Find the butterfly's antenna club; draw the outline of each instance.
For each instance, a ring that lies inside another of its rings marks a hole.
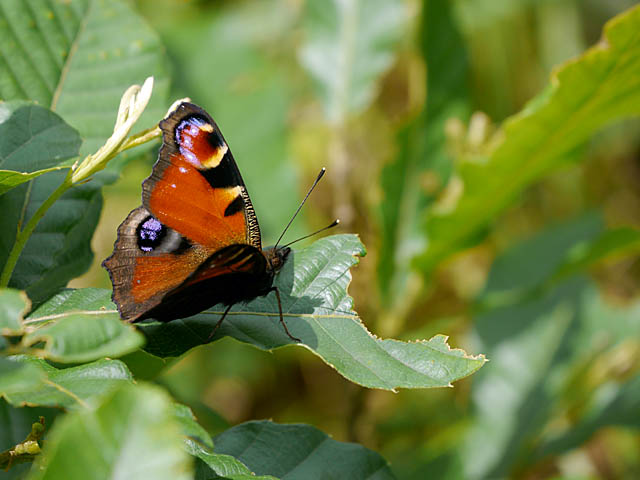
[[[324,174],[327,169],[323,167],[319,173],[316,179],[306,195],[299,206],[280,236],[274,247],[274,249],[276,248],[282,239],[288,229],[306,201],[309,196]],[[307,237],[302,237],[305,238]]]
[[[292,245],[292,244],[307,238],[315,235],[323,231],[327,230],[336,226],[339,225],[340,221],[341,220],[337,219],[329,225],[318,230],[317,231],[297,239],[284,245],[283,248]]]

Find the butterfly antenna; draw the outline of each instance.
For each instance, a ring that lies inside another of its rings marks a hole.
[[[327,169],[323,167],[319,173],[316,179],[306,195],[294,214],[280,236],[274,247],[274,249],[276,248],[297,215],[306,201],[309,196],[324,174]],[[324,229],[329,228],[328,226]],[[319,230],[321,231],[325,229]],[[305,238],[307,237],[302,237]]]
[[[336,226],[339,225],[340,221],[341,220],[337,219],[334,221],[329,225],[318,230],[317,231],[297,239],[284,245],[283,248],[292,245],[292,244],[310,237],[315,235],[323,231],[327,230]]]

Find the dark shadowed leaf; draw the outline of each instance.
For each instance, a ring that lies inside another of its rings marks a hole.
[[[300,424],[281,425],[268,421],[252,421],[237,426],[214,438],[216,452],[232,456],[241,461],[258,474],[273,475],[279,478],[295,479],[328,478],[338,478],[379,480],[395,478],[386,460],[377,453],[357,444],[336,441],[312,426]]]
[[[184,405],[174,404],[174,412],[185,438],[184,443],[186,451],[199,459],[203,463],[198,463],[196,469],[196,479],[215,478],[227,478],[235,480],[253,479],[262,480],[268,480],[276,478],[269,476],[257,476],[237,459],[229,455],[214,453],[214,444],[207,432],[199,425],[190,409]],[[217,476],[212,477],[213,473]]]
[[[94,256],[90,247],[90,240],[98,221],[102,205],[101,186],[96,180],[77,186],[69,190],[50,208],[34,230],[19,258],[9,286],[26,290],[29,297],[34,303],[40,303],[62,287],[71,279],[83,273],[89,266]],[[3,213],[0,217],[0,265],[4,265],[16,238],[16,233],[58,186],[62,183],[67,172],[51,172],[15,188],[0,197],[0,209]]]
[[[43,107],[22,101],[0,102],[0,195],[16,186],[44,173],[60,169],[66,161],[77,156],[81,141],[77,132],[63,121],[59,116]]]

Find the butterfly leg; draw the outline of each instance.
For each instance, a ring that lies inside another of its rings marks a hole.
[[[280,293],[279,295],[279,290],[277,287],[273,286],[270,291],[274,291],[276,295],[277,300],[279,309],[280,321],[286,333],[289,337],[289,338],[298,343],[302,343],[302,341],[296,337],[292,336],[288,329],[283,317],[281,302]]]
[[[224,313],[220,319],[216,324],[214,328],[210,334],[207,340],[208,343],[213,337],[217,331],[228,313],[233,305],[234,304],[230,304],[226,309]]]

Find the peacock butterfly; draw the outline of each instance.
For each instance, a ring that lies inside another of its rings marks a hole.
[[[211,333],[210,340],[233,304],[275,292],[280,312],[280,321],[289,337],[294,341],[301,342],[291,335],[283,319],[279,290],[273,284],[274,277],[291,253],[288,246],[262,249],[260,228],[249,195],[232,154],[220,130],[208,113],[196,105],[183,102],[158,124],[164,139],[151,174],[142,184],[142,205],[131,212],[119,227],[113,253],[103,263],[113,284],[112,298],[123,320],[132,323],[151,318],[164,322],[193,315],[220,302],[228,307]]]

